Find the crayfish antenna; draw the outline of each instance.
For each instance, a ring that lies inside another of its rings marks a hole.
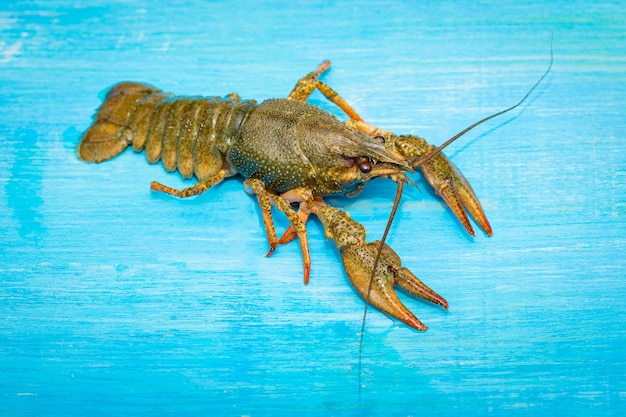
[[[422,165],[439,153],[445,148],[469,131],[489,120],[490,120],[513,110],[523,104],[531,94],[541,83],[549,73],[553,65],[554,60],[553,47],[551,38],[550,59],[549,66],[539,79],[535,83],[521,100],[515,104],[505,109],[490,115],[474,123],[461,131],[431,151],[421,157],[411,164],[414,168]]]
[[[401,199],[403,188],[403,180],[401,177],[397,182],[397,187],[396,194],[391,212],[387,222],[387,224],[379,244],[376,256],[370,277],[367,293],[365,299],[365,304],[360,334],[359,349],[359,368],[358,373],[359,399],[361,395],[362,359],[363,345],[365,325],[368,309],[370,302],[370,296],[374,280],[375,272],[377,269],[385,244],[386,239],[399,205]],[[426,330],[426,326],[421,330]]]
[[[375,275],[381,256],[386,248],[385,241],[398,208],[402,193],[404,179],[400,178],[397,182],[398,185],[394,202],[385,230],[379,244],[371,274],[365,301],[360,337],[359,348],[358,385],[359,399],[361,398],[362,378],[362,356],[365,324]],[[513,110],[522,104],[550,73],[554,61],[553,46],[553,38],[552,36],[550,50],[550,62],[548,68],[530,89],[522,99],[515,104],[503,110],[485,117],[464,129],[440,145],[415,160],[411,165],[414,169],[425,164],[434,157],[441,153],[443,149],[474,128],[490,120]],[[396,284],[412,294],[439,305],[447,310],[449,305],[445,299],[427,287],[409,271],[403,268],[397,271]],[[478,209],[469,208],[470,212],[489,236],[493,233],[491,228],[478,204]],[[426,330],[426,327],[417,318],[413,326],[411,322],[403,321],[409,325],[419,330]],[[469,233],[474,235],[462,205],[459,209],[465,217],[465,222],[460,218],[466,227]],[[467,208],[467,197],[460,200]],[[472,188],[468,186],[469,191],[473,195]],[[468,182],[459,174],[464,183]],[[480,211],[475,213],[474,209]]]

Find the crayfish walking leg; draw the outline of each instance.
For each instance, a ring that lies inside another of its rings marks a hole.
[[[227,170],[221,169],[215,176],[199,182],[190,187],[179,190],[165,185],[154,180],[151,184],[151,190],[157,192],[162,192],[181,198],[186,198],[202,194],[203,193],[213,186],[221,182],[227,176]]]
[[[275,228],[271,213],[271,205],[273,204],[282,212],[286,215],[291,224],[290,229],[294,231],[295,235],[299,238],[303,260],[304,274],[304,283],[308,285],[310,273],[311,262],[305,223],[307,218],[301,218],[300,211],[296,212],[290,205],[291,202],[304,202],[313,198],[309,190],[303,189],[293,189],[281,195],[277,195],[268,191],[262,181],[257,179],[249,179],[244,182],[244,186],[247,191],[252,194],[256,194],[261,211],[270,249],[265,256],[270,256],[278,246],[279,242],[276,235]]]

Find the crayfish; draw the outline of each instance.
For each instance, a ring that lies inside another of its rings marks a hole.
[[[253,100],[243,100],[235,93],[222,97],[196,97],[174,96],[147,84],[122,82],[109,91],[92,124],[82,138],[78,151],[81,160],[98,163],[113,158],[131,144],[135,152],[145,151],[149,164],[161,161],[167,171],[178,170],[183,178],[197,177],[197,183],[180,191],[153,181],[151,189],[183,198],[199,195],[226,178],[238,175],[244,176],[244,189],[257,196],[270,248],[268,256],[280,245],[298,238],[302,254],[305,285],[309,279],[311,265],[307,237],[306,223],[311,213],[321,220],[328,238],[332,238],[342,257],[347,276],[359,293],[375,307],[418,330],[427,329],[400,301],[394,289],[395,284],[411,294],[448,309],[448,302],[401,265],[400,257],[382,241],[366,242],[366,229],[343,211],[325,204],[324,197],[331,195],[357,196],[366,183],[376,178],[387,178],[399,184],[395,207],[398,203],[402,183],[410,180],[407,174],[419,168],[427,181],[449,206],[470,235],[474,236],[470,216],[487,235],[492,235],[492,229],[474,192],[466,179],[440,149],[476,125],[516,107],[523,102],[544,77],[539,80],[518,104],[478,122],[437,148],[416,135],[398,135],[378,128],[364,121],[345,100],[319,78],[331,65],[326,60],[315,71],[300,79],[287,98],[271,99],[258,103]],[[345,124],[329,113],[305,102],[316,88],[350,118]],[[273,206],[286,215],[291,225],[279,239],[276,234],[271,211]]]

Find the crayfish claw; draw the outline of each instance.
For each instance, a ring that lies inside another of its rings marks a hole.
[[[415,296],[440,306],[447,310],[448,310],[448,304],[447,300],[427,286],[420,280],[409,270],[403,267],[396,271],[396,284],[406,291]]]
[[[394,317],[413,328],[423,331],[428,328],[400,301],[393,285],[398,285],[406,291],[415,296],[441,306],[447,310],[448,302],[441,296],[424,284],[407,269],[402,267],[400,258],[389,246],[383,245],[376,269],[372,274],[380,246],[380,242],[376,241],[369,243],[365,243],[365,230],[362,225],[351,219],[348,214],[340,210],[329,206],[315,208],[314,212],[323,223],[328,236],[333,238],[338,249],[342,254],[343,264],[349,279],[359,294],[376,308]]]
[[[342,255],[344,266],[348,277],[359,294],[376,308],[394,317],[417,330],[423,331],[428,328],[407,309],[398,297],[393,287],[395,282],[395,274],[385,258],[381,257],[373,278],[371,272],[373,267],[378,247],[370,243],[369,245],[351,246],[345,249]]]
[[[465,210],[464,206],[455,189],[447,179],[446,182],[436,193],[443,199],[466,230],[471,236],[475,236],[475,233]]]
[[[419,136],[412,135],[392,136],[385,143],[388,148],[411,160],[414,168],[420,167],[425,179],[444,200],[471,236],[475,235],[468,216],[468,213],[488,236],[492,236],[492,230],[478,199],[469,183],[452,162],[441,152],[420,163],[422,159],[436,148]]]
[[[386,261],[392,265],[390,267],[394,273],[395,284],[414,296],[438,305],[448,310],[448,303],[444,298],[427,286],[408,269],[401,266],[401,259],[392,248],[385,244],[382,249],[382,255]],[[380,241],[373,241],[368,245],[374,247],[377,251],[380,246]]]
[[[437,194],[441,196],[470,235],[475,235],[467,214],[469,214],[488,236],[492,236],[492,229],[486,217],[479,201],[470,184],[456,167],[444,154],[440,153],[424,164],[421,168],[426,179],[434,188]]]

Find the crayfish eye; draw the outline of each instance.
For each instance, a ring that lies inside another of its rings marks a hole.
[[[362,173],[366,173],[366,174],[370,172],[372,168],[372,162],[368,157],[364,156],[361,156],[356,158],[359,168]]]
[[[382,136],[379,135],[374,137],[374,140],[381,144],[385,144],[385,138]]]

